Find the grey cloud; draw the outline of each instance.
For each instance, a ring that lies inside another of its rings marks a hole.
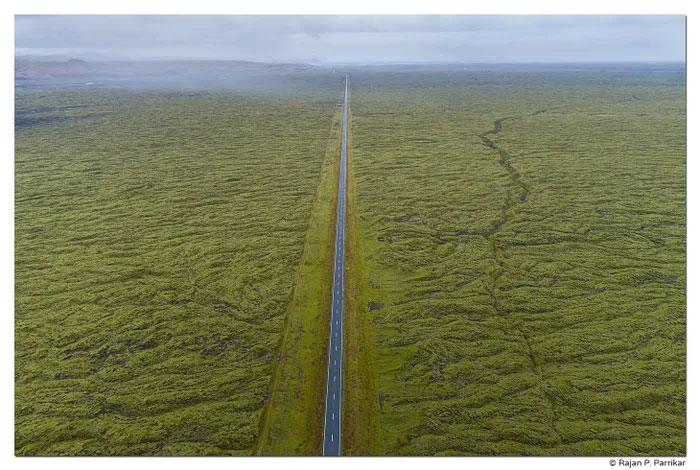
[[[15,22],[16,54],[38,56],[69,55],[92,59],[140,59],[161,57],[258,60],[263,61],[320,60],[326,62],[400,62],[451,61],[462,62],[681,61],[685,55],[685,17],[679,16],[147,16],[78,15],[74,16],[17,16]]]

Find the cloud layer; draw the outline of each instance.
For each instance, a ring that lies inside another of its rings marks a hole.
[[[492,63],[497,62],[618,62],[683,61],[685,57],[685,17],[681,16],[171,16],[151,15],[129,16],[92,15],[68,16],[19,16],[15,20],[15,51],[18,56],[75,57],[94,60],[173,58],[184,59],[227,59],[281,62],[290,61],[318,61],[327,63],[432,62]]]

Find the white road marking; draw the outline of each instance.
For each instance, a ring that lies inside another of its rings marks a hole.
[[[343,286],[344,268],[344,214],[345,216],[347,165],[346,161],[347,149],[348,92],[347,75],[346,77],[343,116],[341,163],[338,200],[338,211],[336,219],[337,229],[335,257],[335,271],[336,279],[332,288],[333,297],[331,325],[331,334],[330,345],[334,347],[334,351],[338,353],[338,343],[343,346],[339,339],[339,317],[343,312],[341,306],[342,297],[339,292]],[[328,400],[329,391],[337,385],[338,375],[342,375],[342,358],[336,354],[335,357],[329,350],[329,361],[333,358],[333,366],[328,366],[328,379],[333,370],[337,372],[333,377],[333,385],[329,380],[326,397],[326,414],[329,409],[332,413],[331,420],[335,426],[335,407],[340,405],[341,399],[338,392],[338,405],[335,404],[336,392],[332,393],[333,404]],[[340,449],[333,445],[327,451],[333,455],[341,455]],[[341,432],[342,415],[339,413],[338,431]],[[334,433],[330,433],[330,442],[334,444]],[[337,326],[333,332],[333,320]],[[328,455],[326,450],[324,441],[324,455]],[[336,363],[339,358],[341,359],[341,364]],[[327,435],[324,427],[324,439]],[[342,389],[342,383],[338,386]]]

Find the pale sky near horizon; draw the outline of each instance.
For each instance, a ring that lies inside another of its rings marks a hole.
[[[15,20],[15,52],[16,56],[79,58],[86,60],[132,60],[166,58],[179,59],[216,59],[279,62],[364,63],[399,62],[523,63],[542,62],[673,62],[685,60],[685,17],[677,15],[647,16],[480,16],[476,15],[428,16],[176,16],[151,15],[129,16],[94,15],[33,16],[16,15]]]

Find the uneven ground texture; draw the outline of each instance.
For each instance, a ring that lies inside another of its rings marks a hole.
[[[366,330],[347,328],[348,360],[344,402],[345,452],[351,454],[608,455],[685,455],[685,76],[678,73],[555,72],[541,73],[355,73],[351,75],[351,228],[348,266],[355,283],[349,286],[350,322],[366,326]]]
[[[274,376],[263,425],[256,450],[257,454],[282,456],[297,455],[321,455],[323,443],[324,411],[327,375],[329,328],[332,299],[332,288],[339,161],[342,126],[342,100],[339,99],[332,125],[328,127],[330,133],[324,162],[309,222],[304,249],[298,270],[292,297],[290,301],[278,363]]]
[[[22,455],[157,454],[249,454],[255,449],[293,287],[342,84],[342,77],[308,93],[262,95],[201,92],[54,89],[18,91],[16,96],[15,313],[15,453]]]

